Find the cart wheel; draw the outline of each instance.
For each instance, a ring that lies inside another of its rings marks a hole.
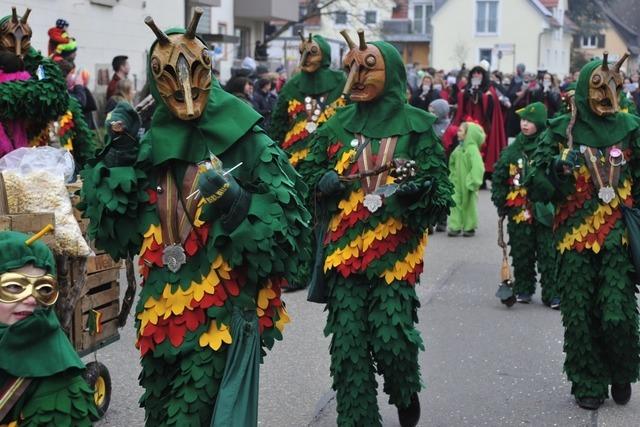
[[[91,362],[86,365],[85,379],[89,385],[94,391],[94,399],[99,417],[102,418],[107,411],[110,401],[112,388],[110,375],[106,366],[99,362]]]
[[[516,302],[516,298],[515,295],[512,295],[512,296],[504,300],[501,300],[501,302],[507,306],[509,308],[513,306]]]

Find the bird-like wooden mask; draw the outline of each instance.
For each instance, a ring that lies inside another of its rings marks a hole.
[[[612,115],[619,112],[620,108],[618,100],[618,93],[622,90],[623,78],[620,72],[620,68],[624,62],[630,55],[626,52],[610,70],[608,63],[608,53],[604,51],[602,65],[596,68],[592,73],[589,80],[589,94],[588,96],[590,109],[596,114],[600,116]]]
[[[350,95],[350,99],[355,102],[367,102],[375,99],[383,93],[386,79],[384,59],[379,49],[374,45],[366,43],[363,30],[358,30],[359,42],[357,46],[350,37],[346,30],[340,31],[348,45],[349,49],[344,58],[343,62],[345,70],[348,75],[343,94]]]
[[[11,18],[4,22],[4,23],[0,28],[0,50],[11,52],[20,57],[23,57],[28,51],[31,46],[32,31],[27,21],[27,20],[31,11],[28,7],[23,16],[19,18],[15,7],[12,7],[12,13]]]
[[[306,40],[301,32],[298,32],[301,42],[299,48],[300,54],[301,56],[299,66],[302,72],[313,73],[318,70],[321,66],[323,58],[323,53],[318,43],[312,39],[312,35],[310,32]]]
[[[207,104],[212,81],[211,70],[211,59],[208,48],[201,40],[197,38],[195,33],[198,22],[203,12],[201,8],[196,8],[192,19],[185,33],[168,35],[158,28],[151,17],[145,18],[145,23],[150,27],[157,37],[157,42],[151,52],[150,68],[157,88],[164,102],[172,113],[181,120],[194,120],[201,116]]]

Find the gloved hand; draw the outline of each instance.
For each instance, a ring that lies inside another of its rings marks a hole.
[[[233,176],[229,174],[224,177],[213,169],[200,173],[198,180],[198,187],[201,195],[207,203],[212,204],[222,212],[227,213],[235,202],[241,197],[244,191],[239,185]]]
[[[344,184],[340,182],[338,174],[333,170],[328,171],[322,176],[317,185],[317,188],[320,193],[327,196],[336,194],[344,190],[345,188]]]
[[[425,180],[421,185],[413,181],[408,181],[401,184],[396,192],[397,195],[402,196],[410,196],[419,195],[427,193],[431,190],[432,186],[432,182],[429,180]]]
[[[107,116],[105,120],[105,127],[107,131],[109,141],[107,147],[105,148],[103,160],[106,166],[110,167],[123,166],[128,166],[134,164],[137,158],[138,150],[138,134],[141,124],[140,118],[131,105],[121,101]]]
[[[566,149],[559,155],[554,157],[553,165],[555,172],[559,175],[570,175],[575,167],[578,163],[580,153],[574,149]]]

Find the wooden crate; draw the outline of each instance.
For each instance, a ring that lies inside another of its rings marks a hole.
[[[0,231],[18,231],[29,234],[30,233],[36,233],[42,230],[46,225],[51,224],[55,225],[55,222],[53,213],[28,213],[24,214],[10,214],[0,215]],[[42,238],[41,240],[49,246],[52,246],[55,242],[55,238],[53,234],[49,233]]]
[[[118,339],[118,315],[120,308],[120,292],[119,279],[121,263],[116,263],[107,254],[101,254],[94,257],[90,257],[87,264],[87,279],[78,304],[76,304],[72,326],[71,336],[74,346],[80,355],[88,354]],[[91,334],[87,327],[89,317],[92,309],[100,313],[102,329],[100,333]]]

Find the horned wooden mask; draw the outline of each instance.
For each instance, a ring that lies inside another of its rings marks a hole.
[[[145,23],[150,27],[157,37],[157,42],[152,50],[150,64],[152,74],[159,92],[164,102],[172,113],[181,120],[193,120],[199,118],[206,107],[211,86],[211,59],[207,46],[195,36],[196,27],[203,12],[201,8],[196,8],[192,19],[185,33],[168,35],[158,28],[151,17],[145,18]]]
[[[301,42],[299,48],[300,54],[301,56],[299,66],[302,72],[313,73],[319,69],[322,63],[323,55],[320,47],[317,42],[312,39],[312,35],[310,32],[306,41],[302,33],[303,32],[298,32]]]
[[[620,110],[618,99],[618,92],[622,89],[623,79],[620,69],[625,60],[630,56],[626,52],[610,70],[608,63],[608,52],[604,52],[602,65],[596,68],[592,73],[589,80],[589,105],[591,110],[596,114],[600,116],[612,115]]]
[[[363,30],[358,30],[359,42],[357,46],[350,37],[347,31],[343,30],[341,33],[348,45],[349,49],[344,58],[343,62],[348,76],[343,92],[345,95],[349,94],[352,101],[357,102],[367,102],[375,99],[383,93],[385,84],[385,66],[384,59],[380,51],[376,46],[366,43]]]
[[[32,31],[27,22],[31,10],[27,8],[23,16],[19,18],[15,7],[12,7],[12,15],[0,28],[0,50],[8,51],[24,58],[24,56],[31,46]]]

